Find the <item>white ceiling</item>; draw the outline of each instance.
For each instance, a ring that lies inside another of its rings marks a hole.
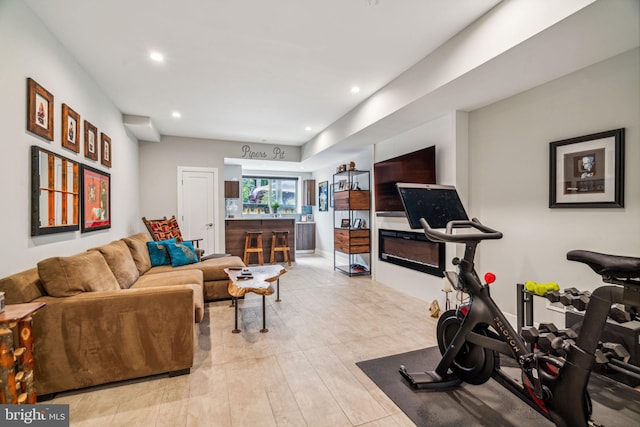
[[[164,0],[24,0],[124,114],[150,117],[157,130],[163,135],[296,145],[303,144],[496,5],[499,0]],[[166,59],[162,65],[148,59],[151,50],[162,52]],[[355,84],[362,89],[355,95],[349,90]],[[183,115],[179,120],[170,115],[177,110]]]
[[[481,17],[499,4],[499,0],[57,0],[24,0],[125,115],[150,118],[155,128],[149,134],[285,145],[312,146],[320,138],[337,138],[339,142],[303,160],[306,169],[311,171],[363,148],[366,144],[398,134],[454,109],[468,111],[528,89],[640,45],[639,4],[636,0],[562,0],[510,0],[494,10],[511,13],[503,25],[525,27],[541,17],[559,16],[562,21],[534,36],[428,94],[414,94],[420,98],[363,129],[353,129],[349,122],[381,98],[391,99],[409,76],[424,72],[424,61],[433,52]],[[300,162],[250,162],[242,165],[251,169],[300,170]],[[166,59],[161,65],[148,59],[152,49],[163,53]],[[497,28],[496,41],[508,38]],[[354,84],[362,88],[358,94],[350,93]],[[178,110],[183,116],[177,120],[170,114]],[[420,83],[405,88],[420,90]],[[590,4],[581,13],[572,13]]]

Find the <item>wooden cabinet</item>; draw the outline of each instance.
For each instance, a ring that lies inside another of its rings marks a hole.
[[[316,204],[316,181],[313,179],[308,179],[303,181],[303,205],[312,206]]]
[[[371,196],[369,171],[346,171],[338,173],[333,176],[334,219],[334,269],[350,275],[370,275],[371,253],[370,213]]]
[[[263,236],[263,246],[265,263],[271,263],[270,254],[272,235],[272,231],[289,231],[289,245],[291,246],[296,239],[294,223],[294,219],[290,218],[264,218],[260,219],[229,219],[225,220],[225,252],[235,256],[243,257],[244,253],[245,233],[248,231],[261,231]],[[295,250],[291,249],[291,262],[295,261]]]
[[[224,197],[227,198],[240,198],[239,181],[224,181]]]
[[[316,241],[316,228],[315,223],[296,223],[296,242],[295,247],[296,251],[301,252],[308,252],[312,253],[315,251]]]

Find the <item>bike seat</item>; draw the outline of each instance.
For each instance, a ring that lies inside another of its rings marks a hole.
[[[572,250],[567,253],[567,260],[580,262],[586,264],[594,271],[598,274],[604,277],[623,279],[629,279],[640,278],[640,258],[604,254],[585,250]]]

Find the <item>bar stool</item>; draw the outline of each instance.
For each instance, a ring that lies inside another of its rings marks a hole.
[[[243,260],[245,265],[249,265],[249,261],[251,253],[257,253],[258,257],[258,262],[260,265],[264,265],[264,257],[262,235],[262,231],[256,232],[246,232],[245,237],[244,257]]]
[[[288,231],[272,231],[272,241],[271,248],[270,261],[272,264],[276,263],[275,256],[275,252],[283,252],[283,261],[287,262],[290,267],[291,261],[290,248],[288,242]]]

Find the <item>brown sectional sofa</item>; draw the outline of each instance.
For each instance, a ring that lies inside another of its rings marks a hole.
[[[70,257],[55,257],[40,261],[37,267],[0,279],[0,291],[5,292],[6,304],[41,302],[48,304],[33,317],[36,392],[39,396],[122,380],[170,372],[185,373],[193,366],[196,326],[204,317],[204,301],[231,297],[227,292],[228,279],[223,269],[230,266],[245,266],[239,257],[216,258],[175,268],[168,266],[151,267],[146,242],[151,240],[146,233],[140,233]]]

